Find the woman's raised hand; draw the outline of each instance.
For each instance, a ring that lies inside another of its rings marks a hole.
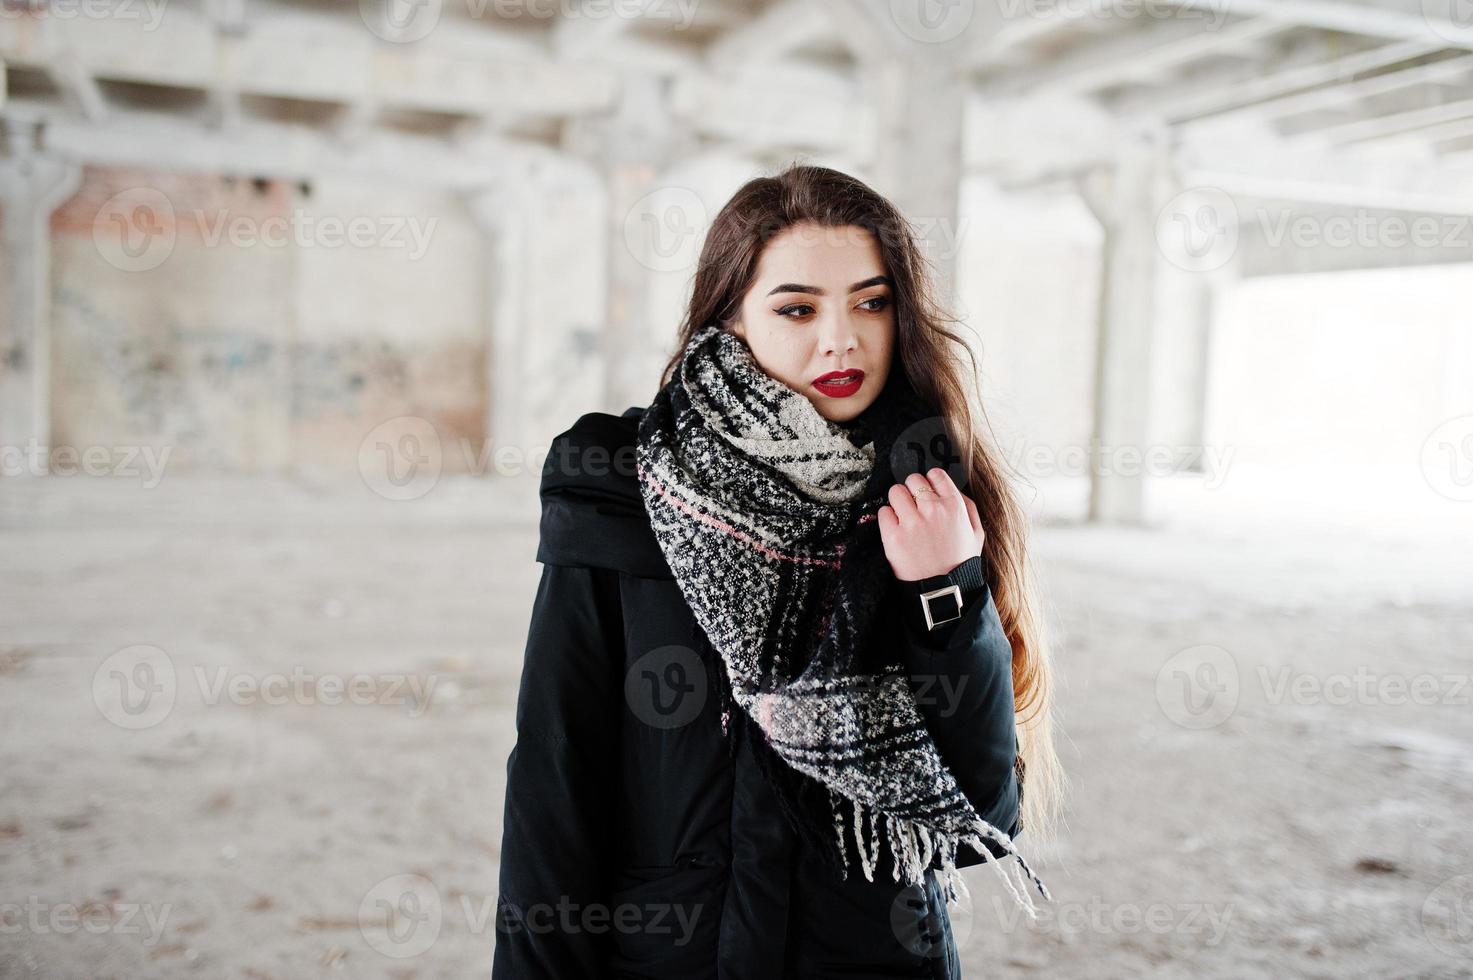
[[[902,581],[913,581],[947,573],[970,558],[981,554],[986,538],[975,504],[957,488],[944,468],[934,467],[924,474],[910,474],[903,483],[893,484],[888,493],[889,503],[878,510],[879,529],[884,550],[895,577]]]

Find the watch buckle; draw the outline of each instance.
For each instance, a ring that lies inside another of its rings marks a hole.
[[[959,585],[952,584],[942,588],[922,593],[920,598],[928,631],[938,626],[961,618],[962,600]],[[929,600],[950,594],[956,603],[956,613],[950,617],[940,620],[934,619]]]

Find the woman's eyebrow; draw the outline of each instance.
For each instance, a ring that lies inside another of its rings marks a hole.
[[[826,291],[820,287],[809,285],[793,283],[782,283],[770,290],[768,295],[791,292],[818,295],[826,295]],[[893,286],[893,284],[888,276],[881,274],[861,281],[854,284],[848,290],[852,293],[871,286],[881,284]]]

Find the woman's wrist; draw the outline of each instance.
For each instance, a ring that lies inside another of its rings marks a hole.
[[[935,634],[960,620],[975,598],[985,590],[981,556],[974,556],[957,565],[946,573],[917,580],[896,580],[903,607],[902,614],[913,630],[920,634]]]

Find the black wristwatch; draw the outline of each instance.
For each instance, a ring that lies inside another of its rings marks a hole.
[[[900,587],[911,602],[919,602],[920,613],[912,612],[913,621],[920,627],[923,621],[925,631],[930,631],[961,618],[966,602],[985,587],[981,556],[973,556],[945,574],[914,581],[899,581]]]

